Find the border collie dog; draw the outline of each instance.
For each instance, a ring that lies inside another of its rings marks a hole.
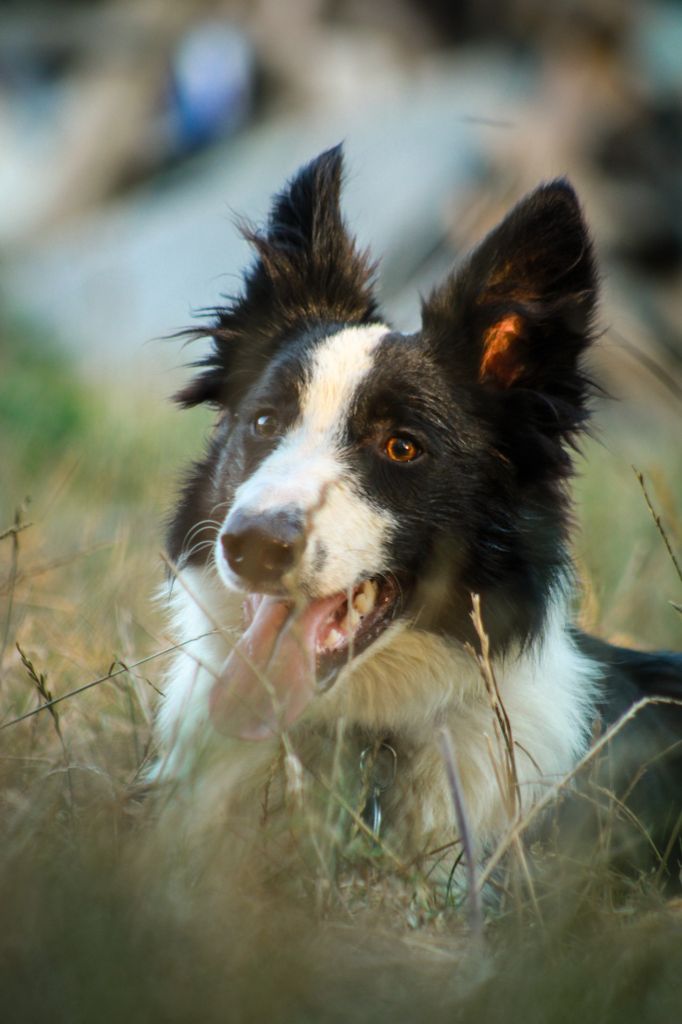
[[[190,471],[169,530],[174,622],[182,647],[174,658],[158,720],[156,778],[188,785],[194,795],[209,792],[210,813],[258,813],[286,756],[297,760],[303,781],[325,774],[342,732],[351,776],[368,751],[389,751],[391,784],[370,782],[377,801],[381,792],[381,831],[392,848],[415,856],[453,840],[458,827],[438,734],[449,735],[468,821],[481,853],[502,835],[510,820],[509,801],[500,782],[500,747],[491,692],[475,656],[484,642],[513,745],[520,806],[527,809],[585,755],[597,724],[603,730],[643,694],[680,694],[681,659],[623,651],[579,634],[570,621],[573,575],[569,550],[571,453],[586,422],[590,385],[581,362],[593,336],[597,282],[592,247],[575,194],[564,179],[544,185],[522,200],[423,304],[421,330],[408,336],[390,329],[373,294],[374,265],[349,235],[339,210],[342,152],[335,147],[306,165],[275,198],[264,229],[243,229],[256,253],[240,294],[195,334],[213,339],[197,376],[175,397],[184,408],[207,402],[219,412],[205,455]],[[670,708],[649,725],[649,734],[667,742]],[[474,629],[471,606],[480,601],[482,628]]]

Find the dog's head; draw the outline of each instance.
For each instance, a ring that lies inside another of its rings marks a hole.
[[[549,593],[566,568],[564,481],[571,467],[568,450],[585,419],[588,386],[579,362],[589,341],[596,289],[591,246],[574,192],[564,180],[548,184],[525,198],[423,305],[422,329],[412,336],[395,333],[381,318],[372,289],[374,266],[349,235],[338,209],[343,160],[337,147],[308,164],[275,199],[264,231],[245,231],[257,254],[241,294],[205,330],[214,341],[199,375],[177,396],[182,406],[211,403],[221,412],[207,456],[190,478],[170,533],[170,553],[177,562],[211,562],[224,587],[244,593],[248,629],[233,675],[267,674],[279,695],[295,690],[295,679],[308,679],[292,709],[308,701],[313,679],[328,682],[405,626],[442,631],[461,640],[470,636],[471,592],[481,593],[486,627],[495,646],[526,640],[540,627]],[[192,546],[203,521],[216,524],[215,543]]]

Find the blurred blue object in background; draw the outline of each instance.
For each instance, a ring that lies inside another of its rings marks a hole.
[[[180,153],[193,150],[231,134],[244,124],[250,113],[253,101],[256,63],[253,49],[245,34],[227,21],[207,21],[191,27],[178,43],[171,57],[171,129],[177,149]]]

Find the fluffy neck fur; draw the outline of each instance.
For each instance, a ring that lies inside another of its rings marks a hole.
[[[455,823],[437,738],[438,727],[448,729],[457,758],[468,816],[478,847],[483,849],[503,833],[509,821],[508,803],[498,781],[501,755],[490,701],[474,658],[459,644],[409,627],[386,637],[381,648],[355,663],[328,692],[316,699],[301,723],[290,734],[290,743],[304,765],[316,757],[316,747],[328,743],[343,718],[347,736],[360,735],[366,744],[389,736],[399,752],[398,778],[386,801],[385,824],[395,848],[414,854],[453,838]],[[187,569],[175,583],[171,599],[176,635],[182,644],[167,679],[158,725],[162,754],[152,773],[160,781],[173,781],[214,807],[260,805],[265,778],[280,749],[279,739],[247,744],[215,734],[208,717],[208,694],[241,628],[240,598],[226,591],[210,569]],[[566,610],[566,598],[557,594],[548,611],[542,634],[533,643],[495,660],[493,666],[514,739],[521,805],[527,808],[576,763],[587,747],[594,714],[598,666],[579,651],[572,638]],[[193,786],[200,769],[201,786]]]

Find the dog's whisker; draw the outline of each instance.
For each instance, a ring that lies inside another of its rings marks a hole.
[[[217,532],[220,528],[221,524],[212,520],[201,520],[192,527],[188,532],[185,539],[185,543],[190,543],[199,532],[204,532],[208,529],[213,528]]]
[[[213,540],[204,540],[195,544],[189,549],[183,553],[183,560],[186,564],[195,556],[204,550],[209,550],[213,548],[214,542]]]

